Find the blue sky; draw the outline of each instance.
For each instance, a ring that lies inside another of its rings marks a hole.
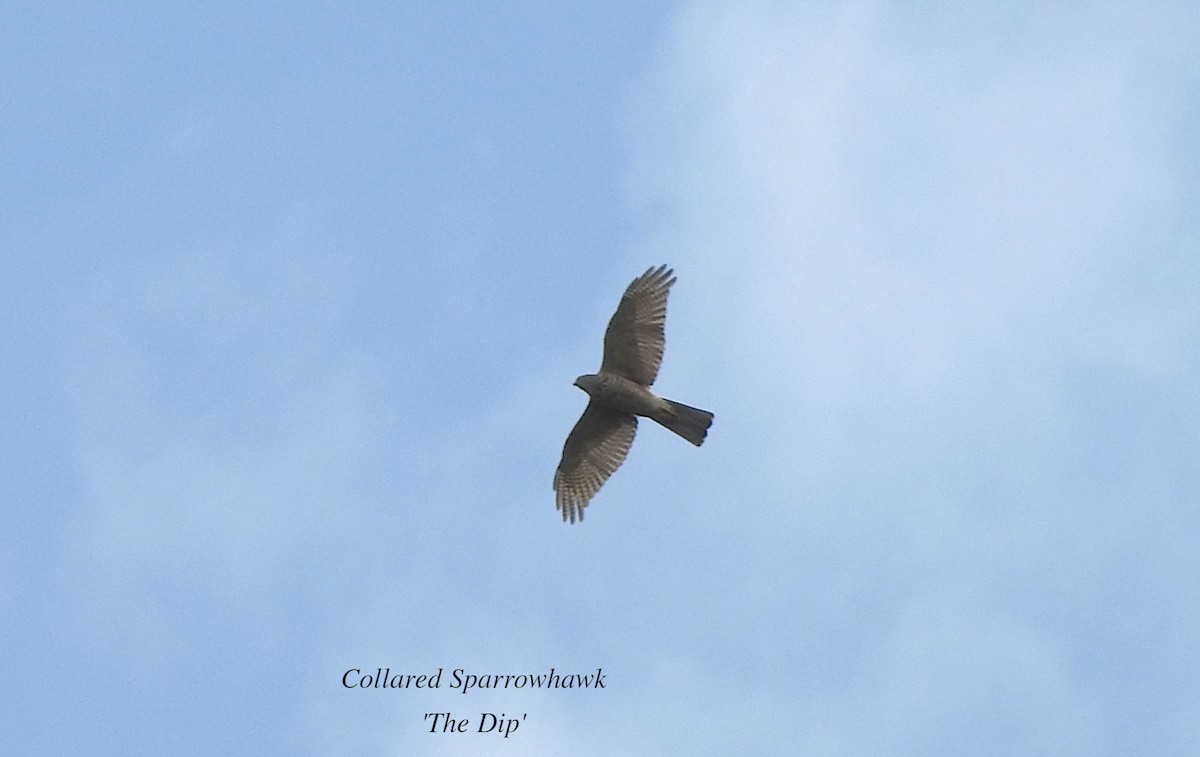
[[[445,4],[48,4],[1,10],[0,196],[7,213],[0,235],[0,466],[4,740],[12,753],[577,754],[1188,754],[1200,740],[1200,255],[1200,21],[1192,4],[681,3],[448,10]],[[586,402],[571,380],[598,367],[602,331],[627,282],[663,261],[676,268],[660,393],[717,413],[708,441],[699,450],[646,423],[628,459],[573,528],[558,520],[549,483],[565,437]],[[550,669],[607,675],[599,691],[361,691],[340,686],[346,669],[536,674]],[[527,713],[516,735],[427,734],[423,713]]]

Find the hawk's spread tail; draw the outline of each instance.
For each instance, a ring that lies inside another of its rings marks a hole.
[[[653,420],[697,446],[701,445],[714,418],[713,413],[669,400],[664,400],[668,406],[668,410]]]

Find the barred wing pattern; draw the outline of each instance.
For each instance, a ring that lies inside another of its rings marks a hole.
[[[654,384],[661,363],[665,341],[664,330],[668,292],[675,281],[672,270],[664,265],[648,270],[629,285],[606,330],[601,372],[621,375],[645,386]]]
[[[609,409],[590,400],[587,407],[565,442],[562,459],[554,475],[553,488],[556,493],[556,507],[561,511],[563,519],[574,523],[576,519],[583,520],[584,509],[593,496],[610,476],[623,462],[633,441],[637,425],[636,416]]]

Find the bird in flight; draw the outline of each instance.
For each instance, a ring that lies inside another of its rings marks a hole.
[[[672,270],[664,265],[648,270],[628,286],[605,332],[602,364],[598,373],[579,376],[573,384],[589,394],[588,405],[565,442],[562,457],[553,479],[557,507],[565,521],[582,521],[585,507],[604,483],[623,462],[634,439],[638,416],[650,418],[698,447],[702,444],[714,417],[712,413],[656,396],[649,388],[654,383],[662,360],[667,297],[675,280]]]

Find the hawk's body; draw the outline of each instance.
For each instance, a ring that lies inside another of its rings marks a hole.
[[[553,482],[557,507],[566,521],[582,520],[584,508],[607,479],[623,462],[634,438],[638,416],[651,418],[699,447],[713,419],[712,413],[658,397],[649,390],[655,379],[662,359],[667,295],[675,280],[666,265],[648,270],[629,285],[606,331],[602,364],[599,373],[579,376],[574,383],[590,395],[589,403],[565,443],[562,457]]]

